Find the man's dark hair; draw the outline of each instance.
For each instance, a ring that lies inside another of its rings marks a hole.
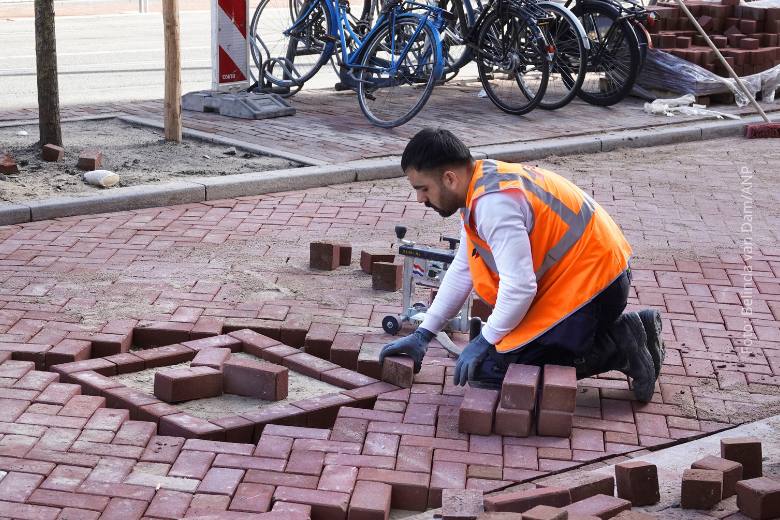
[[[473,160],[469,150],[464,143],[451,132],[445,129],[424,128],[413,137],[406,146],[402,156],[401,165],[402,170],[406,172],[408,168],[413,168],[418,171],[443,171],[446,167],[457,166],[464,166],[470,164]]]

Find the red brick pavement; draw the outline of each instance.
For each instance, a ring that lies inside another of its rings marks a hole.
[[[368,360],[345,355],[344,346],[361,344],[366,352],[390,339],[378,332],[381,317],[396,310],[394,295],[383,300],[359,281],[330,298],[322,281],[339,274],[306,274],[306,242],[326,236],[346,238],[355,228],[385,236],[396,222],[418,221],[409,236],[430,241],[444,228],[431,212],[424,212],[395,180],[272,195],[41,222],[0,228],[0,349],[13,357],[0,365],[0,469],[10,472],[0,482],[0,517],[55,518],[76,508],[97,513],[178,517],[202,507],[241,510],[251,503],[263,510],[275,500],[313,505],[314,518],[341,518],[356,480],[390,482],[397,492],[395,506],[418,507],[434,505],[442,487],[492,490],[617,454],[662,446],[776,412],[780,382],[780,282],[780,248],[757,244],[750,255],[717,252],[704,246],[698,258],[684,252],[635,263],[631,306],[652,306],[663,310],[668,354],[652,403],[636,403],[622,373],[580,381],[572,438],[476,436],[457,431],[457,408],[464,392],[449,383],[454,361],[432,347],[413,388],[398,390],[372,385],[340,392],[341,397],[290,405],[269,421],[289,424],[262,428],[270,419],[262,414],[213,421],[163,420],[172,413],[163,405],[105,387],[101,377],[45,372],[48,351],[72,348],[75,341],[88,341],[94,349],[126,349],[129,338],[137,344],[174,343],[248,327],[298,348],[307,343],[307,333],[315,323],[339,326],[332,339],[346,368],[370,375],[378,368]],[[236,299],[230,246],[237,241],[250,243],[258,264],[267,263],[269,284],[281,281],[269,274],[290,269],[307,282],[307,290],[259,302]],[[678,203],[663,196],[668,187],[645,187],[657,205],[647,210],[613,196],[609,207],[618,222],[637,232],[631,222]],[[697,225],[732,247],[741,235],[707,219],[703,203]],[[97,359],[79,366],[109,373],[129,358]],[[234,433],[251,427],[258,446],[224,443]],[[86,309],[103,306],[117,319],[80,321]],[[216,255],[198,259],[170,254],[177,249],[206,250],[215,246]],[[125,298],[117,308],[105,285],[121,286]],[[617,183],[594,188],[596,200],[608,200]],[[680,229],[664,227],[662,218],[655,232],[671,239]],[[319,353],[328,340],[320,325],[315,336]],[[752,282],[744,289],[745,267],[751,268]],[[138,351],[145,360],[158,359],[149,349]],[[157,433],[142,421],[160,420]],[[129,411],[104,408],[119,403]],[[260,501],[246,500],[249,495],[266,497]],[[364,239],[355,249],[375,243]]]

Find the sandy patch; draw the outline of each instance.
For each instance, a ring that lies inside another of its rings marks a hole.
[[[288,398],[278,401],[267,401],[259,399],[231,394],[223,394],[222,396],[172,404],[184,412],[205,419],[214,419],[256,410],[272,404],[289,403],[321,395],[339,392],[341,388],[312,378],[294,371],[289,370]],[[154,368],[132,373],[115,376],[111,378],[127,386],[144,392],[153,395],[155,373],[162,368],[184,368],[189,367],[189,362],[163,367]],[[257,359],[256,357],[245,353],[233,353],[234,356],[250,359]]]

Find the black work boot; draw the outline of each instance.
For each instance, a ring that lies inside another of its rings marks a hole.
[[[623,313],[611,326],[607,331],[597,337],[593,350],[575,364],[578,379],[614,370],[622,372],[632,378],[632,384],[636,398],[642,402],[647,402],[652,398],[656,378],[653,360],[646,347],[647,337],[641,320],[637,312]]]
[[[665,356],[665,346],[662,337],[662,322],[660,312],[654,309],[644,309],[638,313],[646,332],[647,340],[647,348],[653,360],[656,379],[658,378]]]

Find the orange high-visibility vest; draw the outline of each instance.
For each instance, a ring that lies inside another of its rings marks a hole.
[[[477,160],[466,198],[466,206],[461,212],[466,233],[470,267],[474,288],[478,295],[492,305],[496,303],[499,284],[499,274],[489,245],[479,237],[472,215],[475,202],[483,194],[505,190],[518,190],[523,193],[533,214],[533,225],[529,235],[532,257],[537,283],[537,291],[531,306],[518,326],[498,342],[496,348],[498,352],[506,353],[521,347],[534,340],[590,301],[626,270],[632,250],[616,223],[591,197],[562,176],[540,168],[489,160]]]

